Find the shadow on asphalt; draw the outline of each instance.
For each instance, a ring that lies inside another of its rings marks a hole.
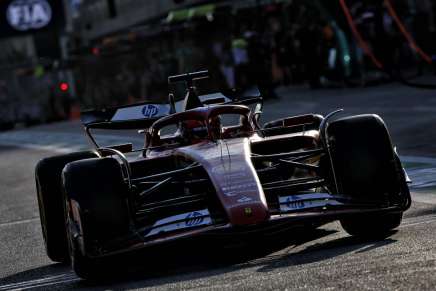
[[[266,260],[262,260],[257,264],[261,267],[256,271],[261,272],[269,272],[275,269],[292,266],[308,264],[330,259],[350,252],[362,253],[367,252],[386,245],[396,242],[397,241],[387,237],[380,240],[365,240],[355,237],[348,236],[321,243],[317,243],[306,248],[298,252],[286,255],[281,255],[274,257],[269,256]],[[392,235],[396,232],[394,231],[389,235]]]
[[[290,266],[301,265],[330,259],[351,252],[364,252],[396,242],[389,238],[377,241],[366,241],[350,236],[343,237],[313,244],[299,251],[289,253],[292,249],[312,241],[337,233],[337,230],[325,229],[315,229],[308,231],[295,231],[283,234],[279,238],[275,237],[262,238],[256,237],[248,241],[242,241],[234,242],[229,249],[218,240],[210,241],[187,241],[180,243],[176,246],[151,250],[122,257],[105,265],[113,271],[105,273],[104,280],[92,282],[81,280],[66,282],[59,281],[57,285],[49,287],[63,290],[70,289],[86,289],[105,290],[109,287],[119,286],[120,288],[127,285],[131,288],[157,287],[164,284],[172,284],[221,275],[249,267],[258,267],[257,272],[269,272],[275,269]],[[0,285],[26,281],[38,280],[47,276],[66,275],[72,274],[69,267],[61,264],[54,264],[18,273],[3,279]],[[47,286],[33,289],[46,290]],[[274,253],[282,251],[279,255]],[[283,252],[287,248],[291,249]]]
[[[404,218],[420,217],[425,216],[432,215],[436,215],[436,206],[434,206],[430,204],[424,204],[427,206],[424,208],[413,209],[413,211],[410,210],[405,212],[404,214]],[[411,204],[416,206],[417,203],[414,200]]]
[[[2,153],[10,151],[17,151],[15,150],[20,149],[16,146],[0,145],[0,153]]]

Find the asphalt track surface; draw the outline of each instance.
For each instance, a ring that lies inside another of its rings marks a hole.
[[[119,274],[101,282],[86,282],[77,278],[68,266],[52,263],[45,255],[40,227],[34,182],[34,165],[41,158],[61,152],[86,147],[86,142],[77,123],[63,123],[18,130],[0,134],[0,290],[60,290],[81,289],[85,290],[166,289],[203,289],[207,290],[230,289],[238,290],[267,289],[313,290],[326,289],[373,290],[436,290],[436,193],[434,183],[436,179],[436,134],[434,130],[436,123],[436,92],[413,89],[391,84],[372,88],[348,90],[330,90],[310,91],[302,89],[281,90],[282,101],[268,101],[264,112],[268,119],[308,112],[326,113],[334,108],[345,107],[347,114],[378,113],[387,121],[396,144],[414,181],[412,188],[414,202],[412,207],[405,215],[402,225],[388,238],[378,241],[361,241],[346,234],[337,223],[331,223],[313,231],[294,231],[283,234],[279,237],[254,239],[248,242],[235,242],[232,249],[223,248],[219,241],[184,242],[174,247],[156,250],[152,253],[142,253],[122,259],[112,268]],[[109,143],[125,136],[113,135],[104,137]]]

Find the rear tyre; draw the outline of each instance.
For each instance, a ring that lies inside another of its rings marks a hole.
[[[63,173],[63,182],[65,193],[66,217],[66,223],[68,231],[69,252],[73,269],[79,277],[86,279],[100,279],[104,273],[101,269],[104,265],[99,257],[104,254],[100,250],[104,243],[124,235],[128,234],[130,224],[127,201],[127,188],[122,175],[121,168],[117,160],[110,158],[101,158],[99,159],[92,159],[71,163],[66,166]]]
[[[43,159],[37,165],[35,171],[35,175],[37,195],[43,237],[47,254],[52,261],[59,262],[67,262],[69,259],[68,250],[68,246],[64,221],[63,199],[61,183],[61,173],[66,164],[74,161],[92,158],[96,157],[95,153],[91,152],[77,152]]]
[[[339,193],[346,195],[366,203],[379,203],[383,205],[389,205],[393,203],[404,205],[404,199],[409,193],[402,169],[394,152],[389,133],[382,119],[376,115],[360,115],[340,119],[331,123],[328,128],[328,134]],[[388,235],[391,231],[400,225],[402,218],[402,212],[388,213],[380,213],[377,212],[351,215],[341,219],[341,225],[349,234],[359,236],[368,237]]]

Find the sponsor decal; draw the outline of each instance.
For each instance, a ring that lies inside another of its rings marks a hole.
[[[242,203],[244,203],[252,201],[254,199],[244,196],[243,197],[237,200],[237,202]]]
[[[115,114],[112,118],[112,121],[119,121],[138,120],[146,118],[156,118],[164,116],[169,114],[170,107],[169,105],[155,104],[148,104],[146,105],[142,105],[134,106],[123,108],[118,109]]]
[[[257,184],[253,182],[246,182],[239,180],[237,184],[230,185],[223,187],[222,188],[223,193],[228,197],[233,197],[242,194],[247,193],[247,191],[257,191]],[[243,183],[241,184],[238,183]]]
[[[145,116],[147,118],[151,118],[155,116],[159,113],[159,109],[158,107],[154,105],[148,104],[143,107],[142,112],[143,116]]]
[[[11,2],[7,8],[6,14],[8,23],[15,29],[19,31],[26,31],[32,29],[39,29],[44,27],[48,25],[52,19],[52,9],[49,3],[45,0],[16,0]]]
[[[291,197],[287,197],[286,202],[286,206],[291,209],[303,209],[305,206],[305,202],[303,201],[294,201]]]
[[[190,227],[199,225],[203,223],[204,218],[202,213],[194,211],[196,212],[194,212],[189,213],[186,217],[186,223],[185,221],[186,226]]]
[[[247,177],[246,169],[246,165],[243,163],[235,162],[233,160],[230,168],[229,165],[225,163],[214,166],[211,170],[212,173],[230,175],[235,175],[241,177]],[[219,151],[213,151],[217,157],[221,157],[221,152]],[[231,146],[229,149],[232,150]]]
[[[293,211],[305,209],[316,208],[324,208],[330,206],[344,205],[333,198],[335,197],[327,193],[301,193],[303,194],[288,196],[279,196],[280,210],[283,212]]]
[[[186,229],[202,225],[202,226],[211,225],[212,221],[209,211],[206,209],[198,210],[193,212],[189,212],[176,215],[164,218],[154,223],[151,231],[144,237],[148,237],[177,230]]]

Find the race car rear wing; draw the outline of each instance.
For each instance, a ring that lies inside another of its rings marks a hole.
[[[186,82],[188,87],[185,99],[177,102],[174,101],[174,95],[170,93],[168,103],[157,104],[157,103],[144,102],[125,106],[86,111],[82,112],[81,119],[84,126],[88,129],[92,128],[107,129],[143,129],[148,128],[156,121],[161,118],[178,112],[182,112],[193,108],[214,105],[249,105],[257,103],[262,104],[262,99],[260,91],[256,88],[244,91],[230,90],[220,93],[216,93],[198,96],[192,81],[201,79],[208,78],[208,70],[175,76],[168,77],[169,83],[182,82]]]
[[[125,106],[95,110],[83,111],[81,114],[81,120],[83,125],[88,128],[111,129],[141,129],[148,128],[156,121],[161,118],[169,115],[175,112],[170,104],[160,104],[145,102],[139,103]]]

